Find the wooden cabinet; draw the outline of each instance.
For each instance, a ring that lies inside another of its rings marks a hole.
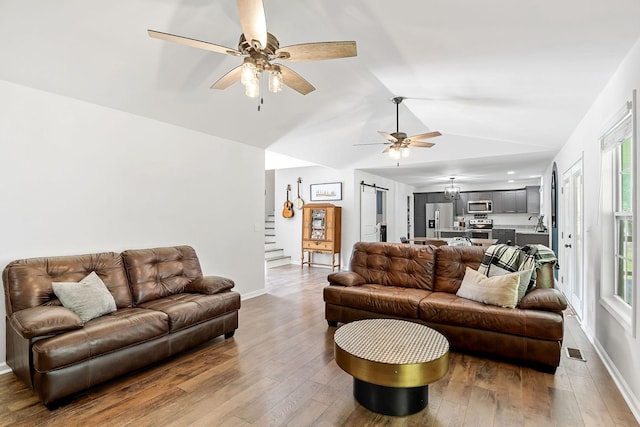
[[[333,271],[336,267],[340,270],[341,264],[341,207],[330,204],[317,203],[319,204],[305,204],[302,209],[303,214],[302,229],[302,244],[301,265],[320,265],[331,266]],[[330,263],[322,263],[313,261],[313,256],[318,253],[330,255],[331,259]]]

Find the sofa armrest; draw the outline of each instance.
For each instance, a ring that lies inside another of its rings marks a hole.
[[[330,285],[343,286],[358,286],[366,283],[364,278],[358,274],[350,271],[343,272],[337,272],[329,274],[327,278],[330,284]]]
[[[554,288],[538,288],[527,293],[522,299],[518,307],[522,309],[532,309],[556,312],[561,312],[567,308],[567,301],[563,294],[558,290]]]
[[[10,316],[10,324],[23,338],[27,339],[82,328],[84,324],[79,316],[69,309],[61,306],[39,306],[21,310],[14,313]]]
[[[223,292],[232,289],[235,285],[234,280],[219,276],[207,276],[198,278],[189,283],[185,288],[185,292],[192,292],[210,295]]]

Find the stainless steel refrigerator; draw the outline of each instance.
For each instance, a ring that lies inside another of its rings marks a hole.
[[[449,229],[453,227],[454,213],[454,207],[453,203],[427,203],[425,208],[426,226],[426,238],[441,238],[441,230]]]

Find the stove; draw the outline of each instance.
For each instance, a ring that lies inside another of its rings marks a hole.
[[[488,218],[472,218],[474,219],[469,219],[469,224],[468,228],[473,229],[481,229],[488,230],[493,228],[493,220]]]

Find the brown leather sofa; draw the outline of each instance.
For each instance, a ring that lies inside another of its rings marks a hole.
[[[239,294],[231,291],[235,282],[226,278],[214,276],[203,277],[198,258],[193,248],[186,246],[172,247],[44,258],[36,258],[13,261],[3,271],[6,311],[7,363],[18,377],[30,386],[42,401],[50,408],[57,406],[75,393],[198,345],[218,336],[232,337],[238,326]],[[52,282],[77,282],[93,271],[100,277],[115,300],[117,311],[84,322],[76,313],[62,306],[52,290]]]
[[[456,293],[461,284],[467,267],[477,270],[483,259],[484,248],[478,247],[415,245],[359,242],[354,245],[349,270],[328,275],[329,286],[324,288],[325,316],[330,326],[368,318],[397,318],[425,324],[446,336],[452,348],[477,354],[494,356],[527,364],[547,372],[554,372],[559,364],[563,337],[563,311],[567,306],[566,298],[554,287],[552,264],[544,264],[537,269],[536,287],[526,293],[516,308],[505,308],[481,303],[458,297]]]

